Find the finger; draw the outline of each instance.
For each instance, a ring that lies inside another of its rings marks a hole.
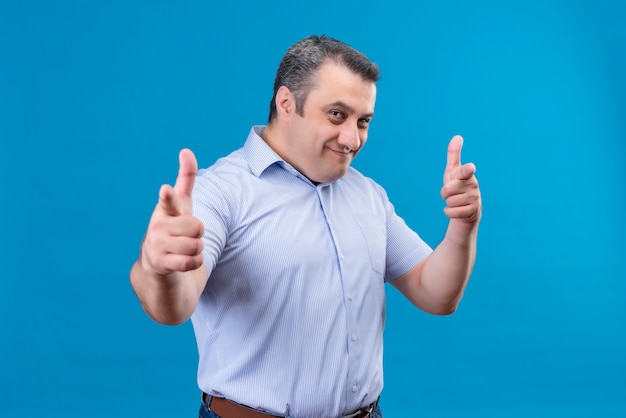
[[[159,201],[157,207],[164,211],[167,215],[172,216],[178,216],[182,214],[182,208],[178,198],[174,190],[171,186],[166,184],[166,185],[161,186],[159,193]]]
[[[450,175],[450,181],[455,179],[460,180],[467,180],[471,179],[474,175],[476,171],[476,166],[472,163],[468,163],[456,168]]]
[[[465,206],[453,207],[444,207],[444,213],[451,219],[457,219],[466,222],[471,223],[477,221],[480,217],[480,206],[476,204],[470,204]]]
[[[204,227],[202,222],[197,218],[191,215],[179,215],[181,216],[172,217],[162,220],[162,227],[166,230],[169,235],[176,237],[180,237],[201,238],[204,232]]]
[[[203,265],[203,253],[191,256],[178,254],[167,254],[162,257],[159,263],[160,270],[164,272],[183,272],[197,269]]]
[[[460,174],[459,179],[464,180],[468,180],[472,178],[475,175],[476,171],[476,166],[472,163],[467,163],[462,166],[462,169]]]
[[[183,236],[173,236],[162,230],[157,224],[146,236],[142,245],[141,256],[145,264],[149,266],[160,274],[168,274],[174,271],[186,271],[179,268],[186,263],[194,263],[191,261],[183,261],[187,258],[192,258],[201,263],[204,244],[202,239]],[[170,260],[178,260],[174,264]]]
[[[441,189],[440,193],[443,199],[448,199],[450,196],[464,194],[476,194],[480,195],[478,183],[477,179],[473,175],[468,179],[463,180],[461,179],[455,179],[451,180],[445,184]]]
[[[454,194],[449,196],[445,199],[446,206],[451,208],[464,206],[478,202],[480,198],[480,194],[475,190],[470,190],[463,193]]]
[[[448,146],[447,155],[447,161],[446,170],[449,170],[460,165],[461,151],[463,144],[463,138],[459,135],[455,135],[450,141]]]
[[[179,236],[173,238],[168,241],[166,247],[163,249],[165,253],[170,254],[176,254],[188,256],[194,256],[202,253],[204,246],[202,239],[196,238],[192,238],[184,236]]]
[[[193,188],[196,175],[198,170],[198,166],[196,158],[192,151],[188,149],[182,149],[179,154],[179,170],[177,179],[175,184],[174,189],[178,195],[184,198],[191,198]]]

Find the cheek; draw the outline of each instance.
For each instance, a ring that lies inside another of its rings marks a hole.
[[[316,147],[324,147],[328,144],[331,143],[337,139],[339,135],[339,130],[332,126],[331,127],[325,126],[318,126],[313,137],[315,138],[314,142]]]
[[[327,123],[321,123],[317,125],[317,133],[318,131],[320,137],[329,138],[333,138],[339,135],[340,130],[337,126],[329,122],[325,122]]]

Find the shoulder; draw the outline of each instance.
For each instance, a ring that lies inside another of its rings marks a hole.
[[[241,148],[230,154],[217,160],[213,165],[198,171],[193,190],[194,208],[197,206],[209,208],[223,215],[229,214],[229,218],[240,205],[241,195],[241,191],[246,178],[252,175],[249,169]]]
[[[237,185],[240,181],[241,177],[250,172],[242,149],[238,149],[230,154],[215,161],[213,165],[199,170],[196,177],[196,185],[201,188],[206,187],[230,188]]]

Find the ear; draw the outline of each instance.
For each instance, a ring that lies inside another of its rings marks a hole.
[[[296,111],[296,107],[295,98],[289,89],[285,86],[281,86],[278,90],[276,94],[276,108],[278,117],[281,118],[290,117]]]

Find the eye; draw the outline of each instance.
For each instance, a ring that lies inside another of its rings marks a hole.
[[[366,128],[369,126],[371,119],[369,118],[361,118],[363,119],[358,119],[357,123],[359,128]]]
[[[345,116],[344,112],[337,110],[332,110],[328,112],[330,120],[334,123],[338,123],[337,124],[341,123],[345,120],[346,116]]]

